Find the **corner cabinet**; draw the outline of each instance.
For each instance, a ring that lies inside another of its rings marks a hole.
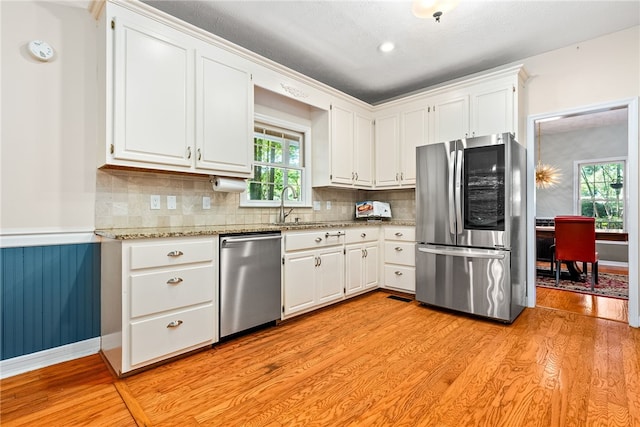
[[[194,237],[190,238],[145,239],[134,241],[103,239],[101,246],[101,351],[118,376],[190,351],[210,345],[218,340],[217,237]]]
[[[149,17],[127,7],[106,2],[101,24],[103,31],[98,41],[105,48],[105,55],[100,62],[101,97],[106,107],[104,113],[105,139],[98,166],[112,166],[244,177],[251,176],[253,109],[253,88],[248,61],[193,35],[173,22],[166,21],[160,17]]]

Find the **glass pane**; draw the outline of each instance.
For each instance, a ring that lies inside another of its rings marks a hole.
[[[261,135],[257,135],[254,139],[254,160],[260,162],[281,164],[283,161],[283,150],[282,141],[262,137]]]
[[[505,209],[505,164],[504,145],[467,149],[464,150],[464,229],[469,230],[485,230],[504,231]]]
[[[279,200],[279,192],[281,191],[283,183],[283,169],[273,167],[258,165],[254,165],[254,178],[249,183],[249,200]]]
[[[301,166],[300,151],[301,153],[300,146],[300,141],[293,141],[289,140],[289,160],[288,164],[291,166],[297,167]]]

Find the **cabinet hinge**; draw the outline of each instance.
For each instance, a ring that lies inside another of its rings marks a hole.
[[[282,309],[282,313],[286,312],[285,311],[285,307],[283,304]]]
[[[285,263],[285,259],[283,255],[282,260],[282,265],[286,264]]]
[[[434,106],[433,109],[434,113],[436,110],[436,106]]]
[[[114,145],[112,144],[110,144],[110,154],[114,154]]]
[[[253,76],[254,75],[250,74],[250,80],[253,81]]]
[[[346,294],[346,288],[347,287],[343,288],[343,293]]]
[[[113,18],[111,21],[111,29],[115,29],[115,21]]]
[[[334,179],[332,178],[332,174],[330,174],[330,180]]]
[[[515,85],[513,85],[512,88],[513,93],[517,92],[516,91]]]
[[[431,111],[431,107],[429,105],[428,109],[428,113],[432,112]]]
[[[346,248],[343,248],[343,254],[346,255]]]

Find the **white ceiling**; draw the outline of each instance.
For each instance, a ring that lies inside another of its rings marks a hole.
[[[626,1],[611,0],[605,1],[461,0],[455,9],[443,15],[439,24],[432,19],[418,19],[411,13],[411,1],[311,0],[285,1],[143,0],[150,5],[362,100],[374,104],[449,80],[521,60],[527,57],[573,44],[640,24],[640,0]],[[376,48],[384,41],[393,41],[397,49],[385,55]]]

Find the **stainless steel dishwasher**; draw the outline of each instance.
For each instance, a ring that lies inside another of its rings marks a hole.
[[[220,235],[220,338],[226,337],[248,329],[280,319],[281,307],[281,232]]]

